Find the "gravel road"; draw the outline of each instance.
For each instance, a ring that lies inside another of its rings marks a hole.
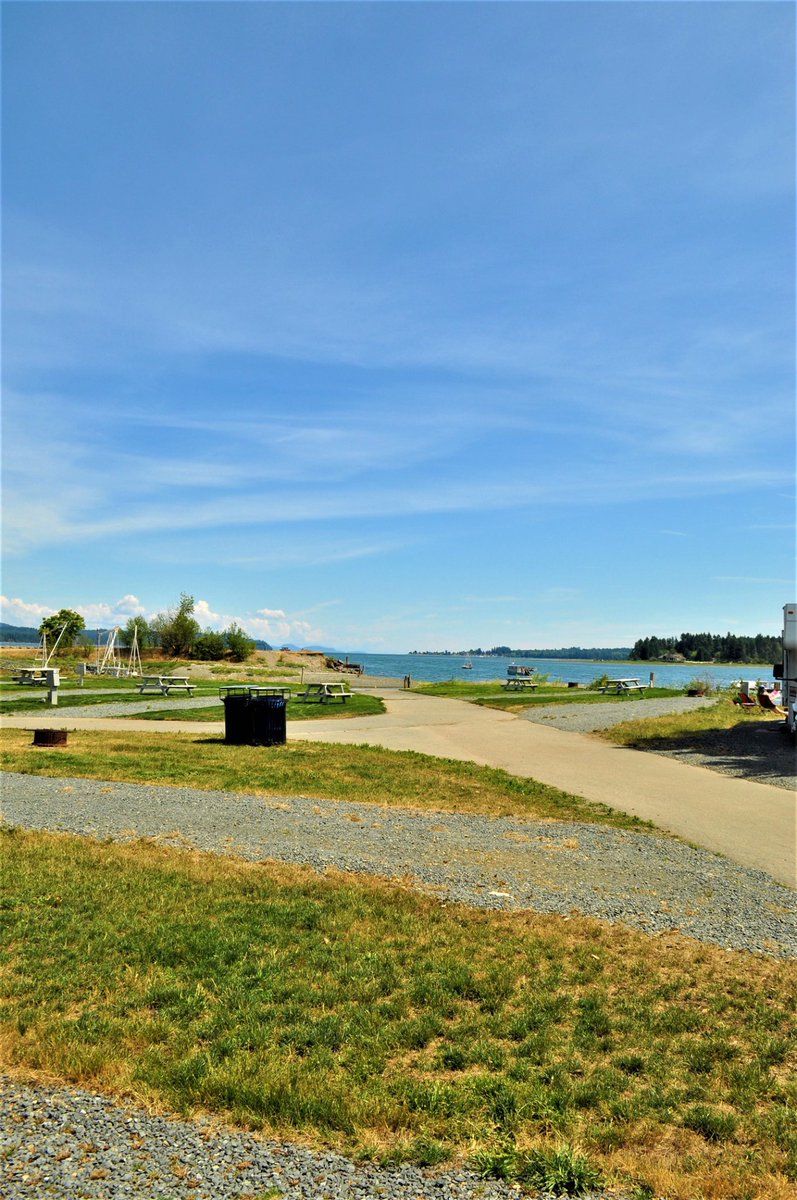
[[[673,838],[582,823],[544,822],[447,812],[423,812],[312,798],[266,797],[236,793],[80,779],[58,779],[6,773],[3,786],[3,818],[10,824],[124,841],[133,836],[162,837],[176,834],[201,850],[235,854],[253,861],[272,859],[398,878],[412,877],[418,888],[449,901],[502,910],[525,909],[568,915],[572,910],[660,934],[676,929],[695,938],[729,948],[789,957],[797,956],[797,910],[794,893],[764,874]]]

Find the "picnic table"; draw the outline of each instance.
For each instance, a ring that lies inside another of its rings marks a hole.
[[[538,681],[522,676],[512,676],[502,683],[502,687],[508,690],[514,690],[518,691],[529,690],[535,690],[538,686]]]
[[[190,696],[195,688],[195,684],[189,682],[188,678],[184,676],[166,675],[144,675],[137,689],[140,694],[159,692],[163,695],[167,695],[172,691],[186,691]]]
[[[14,682],[22,685],[43,686],[47,685],[48,679],[43,668],[33,667],[20,667],[17,674],[13,679]]]
[[[607,680],[607,683],[598,689],[602,693],[627,694],[636,690],[641,695],[648,685],[642,683],[639,678],[621,678],[617,679]]]
[[[305,690],[297,696],[297,700],[305,702],[314,701],[325,703],[338,698],[345,703],[352,693],[346,691],[342,683],[316,683],[306,685]]]

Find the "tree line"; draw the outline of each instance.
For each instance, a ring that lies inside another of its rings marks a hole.
[[[157,648],[168,657],[208,660],[228,659],[235,662],[244,662],[256,649],[255,641],[247,635],[241,626],[234,622],[226,629],[220,632],[209,629],[203,631],[193,615],[195,606],[194,597],[183,593],[176,608],[158,614],[149,622],[142,616],[131,617],[120,633],[121,641],[130,648],[136,639],[140,649]],[[45,635],[51,646],[61,634],[59,648],[70,648],[86,640],[81,638],[86,625],[83,617],[73,610],[62,609],[43,620],[38,630],[40,636]]]
[[[540,658],[599,660],[627,660],[631,653],[630,647],[598,647],[586,648],[574,646],[564,648],[544,649],[513,649],[507,646],[499,645],[486,650],[480,647],[455,651],[442,650],[438,651],[410,651],[415,655],[431,655],[481,657]]]
[[[651,661],[672,655],[679,655],[689,661],[719,661],[733,663],[772,663],[780,661],[782,656],[782,637],[759,634],[752,636],[741,636],[729,632],[723,635],[704,633],[683,633],[678,637],[661,637],[651,636],[640,639],[635,643],[631,653],[633,659]]]

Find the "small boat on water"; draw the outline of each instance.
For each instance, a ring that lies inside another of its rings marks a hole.
[[[469,660],[462,664],[462,670],[468,670],[473,669],[472,662]]]
[[[536,671],[536,667],[519,666],[512,662],[507,668],[507,675],[510,677],[527,677],[532,675]]]

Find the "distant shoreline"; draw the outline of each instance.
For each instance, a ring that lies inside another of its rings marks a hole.
[[[768,660],[739,662],[732,660],[687,660],[674,662],[669,660],[604,658],[576,657],[561,654],[554,651],[536,651],[532,654],[499,655],[485,654],[478,655],[469,654],[465,651],[409,651],[406,656],[460,658],[484,660],[489,659],[502,660],[506,658],[529,659],[543,659],[577,663],[594,663],[600,665],[614,665],[622,663],[651,667],[685,667],[704,668],[716,666],[745,668],[750,667],[766,667],[771,670],[773,664]],[[386,657],[391,656],[385,652]]]

